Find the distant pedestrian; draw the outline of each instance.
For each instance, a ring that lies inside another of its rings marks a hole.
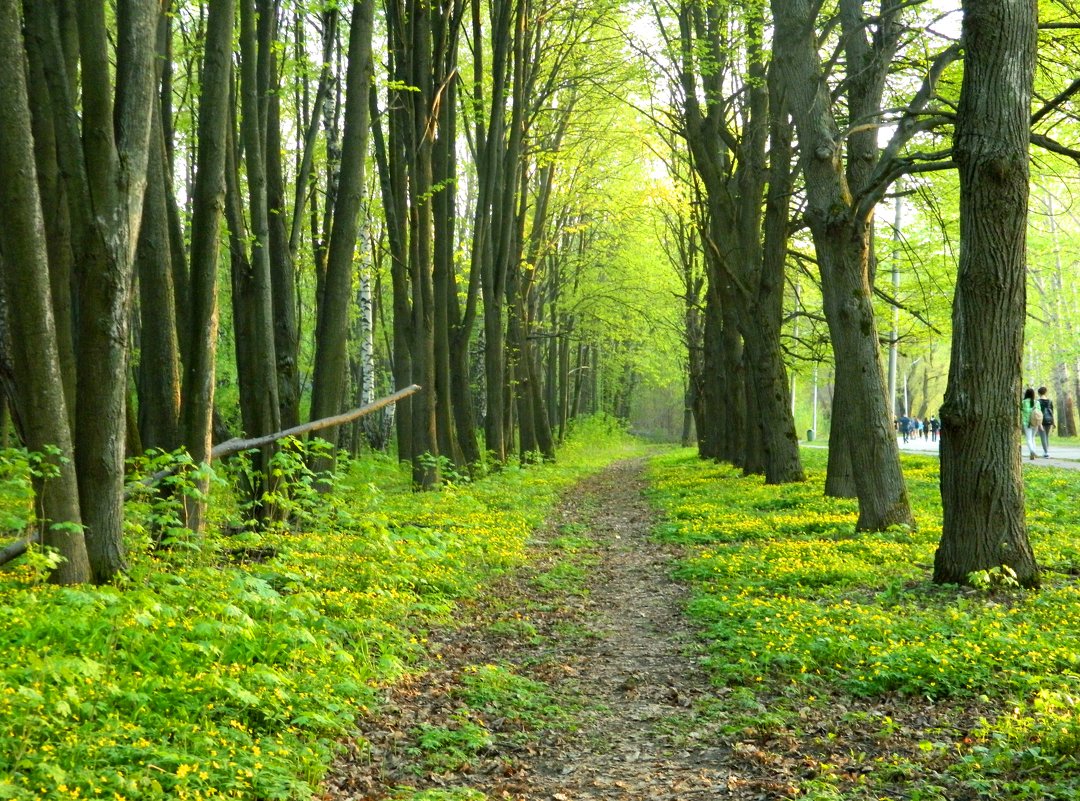
[[[1021,405],[1021,421],[1026,437],[1029,454],[1029,460],[1033,460],[1037,457],[1034,438],[1036,428],[1041,427],[1041,410],[1036,402],[1034,389],[1028,387],[1024,393]]]
[[[899,418],[899,429],[904,443],[908,442],[910,430],[911,430],[911,419],[905,414]]]
[[[937,442],[939,433],[941,429],[941,421],[936,415],[931,417],[930,421],[931,435],[932,442]]]
[[[1048,448],[1049,430],[1055,426],[1054,409],[1053,403],[1047,396],[1047,389],[1044,385],[1038,388],[1038,396],[1037,400],[1042,414],[1042,423],[1037,432],[1043,451],[1043,457],[1049,458]]]

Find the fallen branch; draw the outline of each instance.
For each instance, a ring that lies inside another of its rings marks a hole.
[[[289,436],[297,436],[312,432],[345,424],[372,413],[419,391],[421,387],[415,384],[385,397],[342,414],[298,425],[282,431],[250,439],[233,438],[217,445],[211,449],[211,459],[217,459],[243,451],[262,447]]]
[[[11,543],[5,547],[0,552],[0,566],[24,554],[28,549],[31,544],[36,544],[41,542],[41,537],[40,530],[35,530],[26,537]]]
[[[385,397],[342,414],[313,421],[270,434],[248,439],[233,438],[217,445],[211,449],[211,460],[218,459],[243,451],[262,447],[283,438],[301,435],[346,424],[374,412],[420,391],[421,387],[415,384]],[[40,530],[24,538],[11,543],[0,550],[0,566],[24,554],[32,543],[41,542]],[[151,486],[174,472],[176,467],[160,471],[138,482],[145,486]],[[125,501],[131,495],[132,487],[124,491]]]

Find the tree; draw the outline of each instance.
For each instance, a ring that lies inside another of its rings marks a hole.
[[[347,371],[346,345],[349,326],[348,318],[352,292],[352,276],[364,188],[369,126],[368,88],[372,77],[371,45],[373,24],[373,0],[358,0],[353,6],[348,53],[345,114],[340,182],[336,194],[333,215],[333,225],[327,255],[325,276],[318,310],[315,344],[316,349],[311,402],[311,420],[338,414],[344,406]],[[328,430],[326,438],[335,447],[338,443],[337,428]]]
[[[961,183],[961,237],[960,268],[954,301],[952,358],[942,415],[941,476],[944,530],[935,558],[934,581],[965,584],[972,572],[1008,565],[1023,586],[1038,587],[1040,575],[1027,537],[1018,425],[1026,293],[1025,268],[1029,173],[1030,110],[1036,49],[1036,6],[1029,0],[965,0],[963,23],[965,67],[953,147]]]
[[[872,246],[874,209],[895,178],[914,167],[916,156],[902,156],[902,149],[915,135],[940,121],[926,113],[942,70],[958,56],[955,48],[947,48],[928,66],[924,82],[900,115],[888,145],[879,151],[876,134],[883,117],[882,100],[887,73],[899,46],[905,2],[885,0],[873,21],[865,13],[863,0],[845,0],[839,4],[839,19],[848,72],[840,93],[847,101],[846,129],[842,132],[826,69],[818,50],[815,22],[821,6],[806,0],[772,0],[775,28],[774,65],[798,134],[801,169],[805,185],[806,219],[813,237],[835,362],[838,390],[834,399],[827,492],[846,494],[847,487],[830,486],[829,481],[850,472],[859,504],[858,529],[875,530],[914,523],[901,469],[881,362],[872,291],[875,269]]]
[[[707,331],[720,340],[705,343],[705,360],[722,359],[723,369],[704,372],[713,383],[726,375],[722,383],[706,388],[705,427],[720,426],[718,455],[743,467],[746,472],[764,472],[770,484],[803,479],[780,341],[791,173],[789,124],[777,92],[771,105],[762,40],[764,5],[755,3],[745,9],[708,3],[683,3],[679,9],[679,71],[682,130],[700,180],[703,205],[701,230],[710,282],[706,303],[720,306],[708,313]],[[744,89],[729,98],[728,81],[737,80]],[[766,146],[771,131],[773,142],[769,172],[766,167]],[[737,43],[728,42],[732,29],[741,32]],[[767,176],[770,188],[769,203],[764,202]]]
[[[0,208],[5,223],[0,227],[0,274],[4,278],[0,293],[17,302],[5,303],[12,331],[11,354],[26,447],[43,455],[53,449],[47,461],[57,474],[46,482],[39,479],[35,484],[44,544],[57,549],[63,561],[50,578],[59,583],[87,582],[91,574],[83,532],[68,412],[65,402],[50,293],[45,229],[38,192],[27,88],[24,76],[25,60],[17,0],[0,0],[0,69],[9,77],[0,83],[0,149],[5,155],[0,161]]]
[[[182,390],[182,431],[184,443],[195,464],[210,463],[212,442],[218,327],[218,273],[221,238],[220,227],[224,212],[229,119],[229,89],[232,72],[231,49],[235,4],[230,0],[211,0],[208,7],[206,44],[204,54],[197,138],[196,175],[194,183],[191,230],[189,300],[184,318],[188,327],[181,339],[187,343]],[[197,531],[202,527],[203,511],[201,504],[188,503],[188,525]]]

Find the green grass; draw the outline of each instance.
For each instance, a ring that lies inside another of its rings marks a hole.
[[[690,549],[677,573],[696,588],[688,610],[701,630],[708,665],[717,684],[767,698],[771,726],[799,731],[799,709],[804,716],[826,695],[886,709],[941,705],[943,715],[977,714],[981,719],[961,742],[947,742],[941,754],[931,738],[922,760],[946,776],[945,785],[1007,798],[1080,798],[1080,591],[1075,578],[1080,557],[1080,472],[1046,469],[1026,471],[1029,528],[1036,555],[1046,570],[1042,592],[990,593],[931,585],[930,572],[942,525],[936,459],[905,454],[904,469],[920,529],[914,532],[898,529],[878,534],[855,534],[856,502],[823,498],[824,452],[805,450],[810,479],[804,484],[771,488],[728,467],[698,460],[691,451],[674,452],[652,460],[653,498],[667,516],[658,534]],[[738,726],[754,726],[727,707],[716,714]],[[845,798],[873,797],[853,788]]]
[[[561,451],[558,465],[507,469],[482,481],[436,493],[410,493],[407,476],[393,460],[368,459],[354,465],[333,493],[309,504],[304,531],[220,536],[154,552],[148,546],[146,504],[130,505],[131,571],[120,586],[61,588],[45,584],[31,563],[0,571],[0,799],[289,799],[310,797],[336,750],[335,743],[374,700],[374,686],[393,680],[421,655],[424,628],[448,620],[457,600],[474,595],[488,578],[522,562],[527,541],[565,486],[635,447],[626,439],[588,430]],[[26,494],[13,458],[7,485],[0,487],[0,509],[20,510]],[[214,519],[225,520],[233,513],[223,506],[214,508]],[[441,733],[428,732],[422,742],[436,743]]]

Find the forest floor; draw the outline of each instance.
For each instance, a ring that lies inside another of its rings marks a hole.
[[[430,666],[385,690],[385,704],[361,723],[360,734],[333,767],[322,789],[325,801],[393,799],[427,800],[517,799],[571,801],[750,799],[794,797],[798,793],[791,778],[803,768],[790,758],[779,764],[752,744],[720,735],[707,711],[728,690],[711,686],[696,654],[695,637],[681,614],[688,590],[670,577],[678,550],[651,539],[655,516],[644,497],[644,459],[616,463],[567,492],[544,529],[536,534],[530,564],[503,578],[487,595],[460,609],[456,625],[429,634]]]
[[[908,798],[907,782],[936,775],[942,757],[925,752],[927,738],[961,741],[985,711],[979,705],[859,700],[828,686],[797,710],[795,729],[766,722],[787,701],[784,687],[731,688],[710,684],[696,636],[683,611],[690,590],[671,577],[680,549],[652,538],[656,518],[645,497],[644,459],[615,463],[566,492],[544,529],[535,533],[529,563],[503,577],[482,596],[458,608],[455,622],[428,634],[429,663],[384,690],[384,704],[360,722],[359,731],[332,768],[318,797],[324,801],[481,801],[499,799],[512,801],[703,801],[720,797],[741,800],[840,797],[815,793],[819,783],[869,791],[870,771],[895,765],[870,797]],[[958,800],[978,797],[961,791]]]

